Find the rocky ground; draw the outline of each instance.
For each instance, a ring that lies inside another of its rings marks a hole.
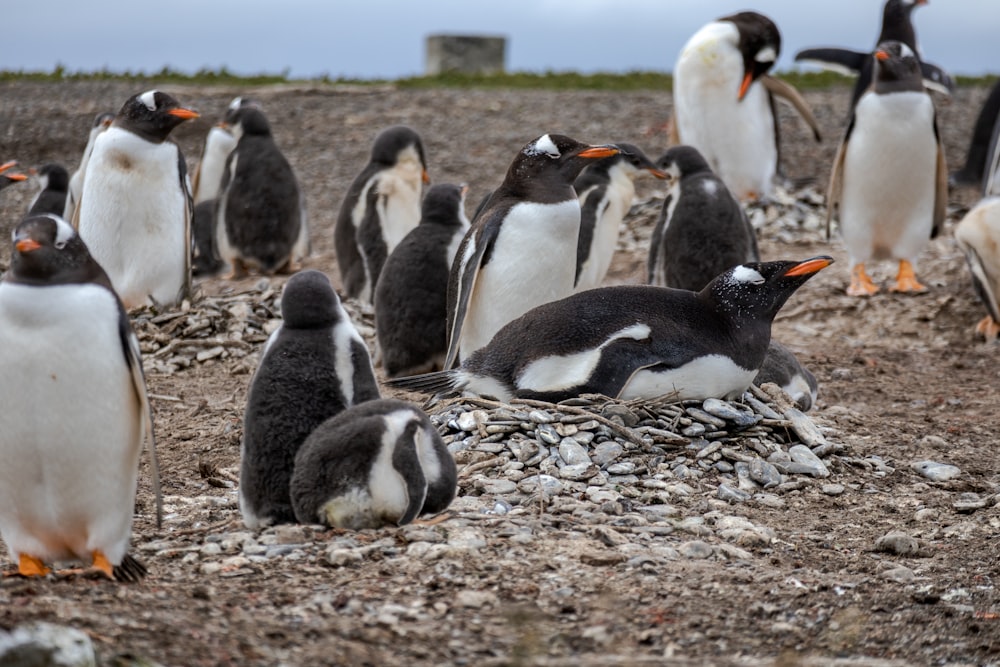
[[[983,315],[950,232],[976,192],[953,190],[947,232],[929,245],[918,267],[930,293],[859,300],[845,296],[846,257],[839,239],[825,240],[821,196],[847,112],[847,88],[806,93],[825,133],[818,145],[789,109],[782,107],[785,173],[792,178],[815,176],[818,187],[780,193],[773,205],[751,209],[765,259],[832,254],[838,261],[793,296],[775,323],[776,334],[820,379],[819,403],[805,418],[773,395],[758,393],[735,405],[627,405],[593,399],[562,406],[465,401],[436,406],[434,418],[460,463],[460,495],[441,520],[382,531],[325,531],[313,526],[284,526],[257,532],[244,529],[236,505],[242,408],[261,344],[277,321],[281,279],[204,280],[189,306],[170,313],[135,313],[153,398],[166,508],[163,528],[155,527],[148,467],[144,462],[132,544],[151,572],[141,584],[123,585],[75,577],[0,581],[0,631],[44,620],[85,632],[102,664],[225,665],[995,665],[1000,651],[999,463],[994,451],[1000,414],[998,346],[973,339],[973,325]],[[259,97],[282,146],[306,187],[314,253],[305,264],[337,279],[331,231],[341,198],[366,158],[373,136],[387,124],[408,123],[423,134],[434,182],[469,182],[472,202],[499,182],[514,152],[539,133],[556,130],[590,142],[632,141],[656,158],[665,149],[670,93],[402,90],[390,88],[279,87],[256,90],[170,87],[166,90],[204,115],[175,132],[193,169],[206,132],[235,94]],[[118,83],[0,84],[0,161],[77,164],[91,119],[144,87]],[[655,183],[643,182],[608,282],[641,282],[650,226],[663,195]],[[951,100],[936,98],[950,165],[960,164],[985,88],[962,88]],[[5,239],[34,192],[23,183],[0,194],[0,232]],[[363,333],[371,337],[371,313],[348,303]],[[876,280],[890,278],[893,266],[876,266]]]

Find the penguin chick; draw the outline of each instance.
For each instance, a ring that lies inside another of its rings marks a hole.
[[[508,402],[515,397],[556,402],[591,392],[625,400],[663,398],[674,400],[739,397],[749,386],[763,362],[769,344],[772,320],[789,296],[817,272],[833,262],[830,257],[819,257],[800,262],[783,261],[745,264],[727,270],[699,292],[649,286],[624,285],[593,289],[537,307],[504,327],[488,345],[474,353],[457,369],[386,381],[389,386],[431,393],[463,391]]]
[[[760,260],[756,234],[739,203],[732,195],[722,180],[715,175],[701,154],[692,146],[677,146],[668,150],[656,163],[666,176],[668,191],[651,238],[647,269],[647,282],[653,285],[699,291],[719,274],[736,265]]]
[[[600,286],[608,272],[617,244],[621,223],[631,207],[635,194],[634,179],[644,174],[650,174],[657,178],[665,178],[665,174],[635,145],[627,143],[616,143],[620,152],[610,157],[598,160],[586,167],[573,184],[580,202],[581,210],[580,232],[577,247],[577,262],[574,289],[580,291]]]
[[[919,293],[927,290],[916,278],[913,261],[930,239],[935,237],[943,224],[947,202],[947,170],[933,102],[922,84],[917,57],[909,47],[899,42],[884,42],[874,53],[874,82],[854,108],[852,119],[835,159],[827,197],[827,236],[832,218],[839,207],[840,231],[851,260],[851,281],[846,293],[856,296],[870,296],[879,290],[866,272],[865,265],[869,260],[893,259],[899,262],[898,275],[890,291]]]
[[[291,486],[291,495],[296,517],[302,523],[321,523],[331,527],[356,530],[411,523],[418,515],[441,512],[453,501],[457,487],[457,469],[451,454],[427,416],[420,409],[399,400],[385,399],[365,403],[349,409],[323,423],[307,438],[296,457]]]
[[[965,256],[970,271],[975,292],[986,308],[987,314],[975,327],[976,334],[989,341],[1000,337],[1000,197],[991,197],[981,201],[967,213],[956,227],[954,233],[957,244]]]
[[[386,260],[375,290],[375,327],[383,367],[388,377],[417,374],[442,368],[447,347],[446,329],[448,276],[458,248],[470,224],[464,210],[467,187],[450,184],[439,184],[431,187],[424,198],[420,223],[404,237]]]
[[[0,285],[0,460],[0,534],[23,576],[40,576],[50,572],[46,562],[80,559],[110,578],[129,580],[146,573],[142,565],[127,555],[135,501],[139,459],[144,438],[149,444],[159,523],[161,510],[152,421],[137,340],[111,282],[72,227],[56,215],[27,216],[14,230],[11,266]]]
[[[374,141],[369,162],[352,183],[342,203],[334,231],[334,242],[338,266],[346,296],[368,302],[373,300],[375,287],[385,260],[407,233],[420,221],[421,185],[430,182],[423,143],[418,133],[406,126],[392,126],[382,131]]]
[[[326,275],[313,269],[297,273],[287,281],[281,298],[282,324],[268,339],[258,367],[251,380],[245,412],[241,457],[239,504],[244,523],[251,528],[295,520],[289,495],[289,486],[296,453],[308,435],[325,420],[358,403],[380,397],[367,347],[342,306]]]
[[[228,116],[237,144],[227,159],[222,181],[216,223],[218,252],[221,259],[232,266],[232,277],[243,277],[248,266],[269,274],[277,272],[292,273],[298,270],[298,263],[309,251],[308,229],[301,190],[291,166],[274,141],[268,120],[259,108],[244,105]]]
[[[815,404],[818,394],[818,383],[813,373],[800,364],[794,353],[784,345],[772,338],[769,344],[766,356],[758,374],[753,381],[753,385],[760,386],[766,383],[774,383],[790,396],[800,410],[807,411]]]
[[[69,184],[69,173],[63,166],[55,163],[50,163],[42,166],[37,172],[39,191],[29,206],[28,215],[38,215],[48,213],[61,216],[66,206]]]

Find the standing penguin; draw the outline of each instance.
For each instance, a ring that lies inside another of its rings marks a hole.
[[[217,212],[217,248],[221,259],[231,265],[233,277],[242,277],[249,266],[268,274],[277,272],[292,273],[299,269],[298,262],[309,253],[309,241],[303,196],[291,166],[274,141],[268,120],[258,107],[243,106],[226,116],[238,143],[227,159],[222,180]]]
[[[457,469],[453,458],[429,419],[420,409],[399,400],[382,399],[355,406],[324,422],[308,437],[296,456],[294,473],[291,482],[291,497],[297,519],[302,523],[321,523],[331,527],[357,530],[409,523],[419,515],[444,511],[454,498],[457,486]]]
[[[699,291],[709,282],[724,271],[739,264],[760,261],[755,231],[741,207],[721,179],[716,176],[698,150],[690,146],[676,146],[669,149],[656,163],[666,176],[668,191],[651,239],[647,268],[647,283],[654,285]]]
[[[634,178],[647,172],[658,178],[665,178],[663,173],[636,145],[618,142],[619,153],[589,165],[573,183],[581,204],[581,220],[577,251],[575,290],[580,291],[600,286],[608,272],[617,244],[620,226],[632,203],[635,193]]]
[[[489,342],[495,333],[507,323],[538,305],[573,294],[576,250],[580,229],[580,205],[572,184],[589,161],[609,157],[621,151],[615,146],[590,146],[564,135],[545,134],[526,145],[513,160],[502,183],[491,195],[463,240],[451,270],[448,292],[448,349],[444,368],[450,368]]]
[[[103,112],[96,115],[92,124],[84,151],[79,165],[70,178],[66,204],[61,216],[66,220],[75,223],[76,217],[76,209],[82,194],[83,183],[85,178],[86,168],[93,150],[96,137],[108,128],[114,120],[115,114],[108,112]]]
[[[747,389],[763,363],[769,343],[773,318],[790,295],[818,271],[832,263],[830,257],[817,257],[801,262],[783,261],[743,264],[727,270],[699,292],[642,285],[609,286],[586,291],[537,307],[502,328],[489,344],[473,353],[456,369],[386,381],[389,386],[431,393],[465,391],[507,402],[516,397],[557,402],[592,392],[624,400],[662,398],[673,400],[738,397]]]
[[[700,151],[714,171],[740,201],[770,197],[779,163],[779,137],[773,95],[785,97],[811,125],[817,142],[821,139],[816,122],[802,97],[789,85],[767,76],[780,52],[780,33],[772,20],[756,12],[740,12],[709,23],[694,34],[683,47],[674,69],[675,130],[677,143],[692,145]]]
[[[912,262],[930,239],[936,236],[944,220],[947,201],[947,170],[933,103],[922,82],[917,57],[909,47],[899,42],[885,42],[874,52],[874,77],[872,86],[859,100],[834,162],[827,200],[827,235],[835,209],[839,206],[840,231],[851,260],[851,282],[846,293],[856,296],[870,296],[879,290],[866,272],[865,263],[871,259],[895,259],[900,263],[893,292],[923,292],[927,289],[917,281]]]
[[[857,79],[852,95],[851,104],[852,108],[871,83],[873,70],[871,52],[867,51],[857,51],[841,48],[812,48],[799,51],[794,58],[796,62],[811,62],[827,69],[848,74],[857,74]],[[912,21],[911,14],[916,7],[927,4],[927,0],[887,0],[883,8],[881,30],[875,45],[888,41],[899,41],[906,45],[919,55],[916,33]],[[930,63],[920,62],[925,85],[946,94],[950,94],[954,87],[954,82],[949,74],[939,67]]]
[[[188,293],[190,285],[190,227],[192,212],[190,186],[183,155],[177,145],[167,140],[168,134],[181,123],[199,115],[181,106],[172,96],[151,89],[126,101],[110,127],[95,139],[78,208],[79,231],[94,257],[107,272],[127,309],[153,302],[165,305],[176,303]]]
[[[61,216],[65,209],[69,185],[69,173],[61,164],[50,163],[42,166],[37,172],[40,190],[29,206],[28,215],[33,215],[49,213]]]
[[[0,190],[19,182],[26,180],[28,177],[24,174],[17,172],[9,172],[9,169],[17,165],[17,161],[10,161],[0,165]]]
[[[442,368],[447,347],[447,290],[450,270],[459,246],[470,224],[464,210],[467,187],[450,184],[439,184],[431,187],[423,200],[421,222],[403,238],[386,260],[375,290],[375,328],[383,367],[388,377],[421,373]]]
[[[421,185],[429,182],[424,147],[419,134],[407,126],[393,126],[383,131],[375,138],[369,162],[352,183],[342,203],[334,231],[334,242],[338,266],[346,296],[371,302],[384,261],[406,234],[420,222]]]
[[[954,233],[957,244],[966,257],[975,291],[987,310],[987,315],[976,325],[975,332],[988,341],[996,339],[1000,334],[1000,196],[985,198],[972,208],[956,227]]]
[[[49,572],[46,562],[79,558],[112,579],[136,579],[145,574],[145,568],[126,554],[131,532],[139,459],[145,433],[149,444],[157,501],[159,493],[151,417],[137,341],[122,305],[105,274],[71,226],[56,215],[26,217],[15,229],[11,267],[0,285],[0,443],[0,533],[22,576],[40,576]]]
[[[244,523],[251,528],[295,520],[289,495],[289,486],[296,454],[306,437],[325,420],[358,403],[379,398],[379,393],[368,351],[326,276],[319,271],[307,270],[296,274],[287,281],[281,299],[283,323],[269,338],[262,353],[261,361],[251,381],[245,411],[241,458],[239,504]]]

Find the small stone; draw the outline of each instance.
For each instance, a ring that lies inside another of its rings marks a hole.
[[[951,479],[961,474],[961,470],[957,467],[952,465],[940,463],[928,460],[915,462],[910,466],[921,475],[935,482],[943,482]]]
[[[494,495],[506,495],[517,491],[517,484],[509,479],[500,479],[482,478],[476,480],[475,487],[485,494]]]
[[[624,452],[624,448],[619,443],[612,441],[606,441],[595,446],[591,457],[594,463],[603,467],[618,459]],[[612,473],[615,474],[629,474],[627,473]]]
[[[459,427],[466,432],[477,432],[480,424],[484,423],[488,420],[488,416],[486,412],[482,410],[473,410],[460,414],[456,421]]]
[[[0,665],[31,667],[96,667],[97,661],[92,641],[86,633],[74,628],[43,622],[37,622],[32,624],[14,627],[9,633],[0,630]]]
[[[498,598],[495,593],[489,591],[461,590],[454,596],[455,606],[473,609],[479,609],[488,606],[495,606],[498,602]]]
[[[793,462],[808,467],[809,471],[808,473],[815,477],[827,477],[831,474],[825,465],[812,451],[808,446],[801,444],[790,447],[788,450]]]
[[[725,484],[720,484],[717,490],[717,497],[721,500],[728,502],[733,502],[740,503],[745,502],[751,499],[752,495],[745,491],[739,489],[735,489]]]
[[[978,494],[970,492],[960,494],[953,504],[955,511],[962,514],[969,514],[984,508],[988,505],[988,500],[979,496]]]
[[[723,429],[727,426],[725,420],[716,417],[700,409],[693,407],[689,407],[684,410],[689,416],[698,421],[718,429]]]
[[[573,437],[564,437],[559,444],[558,451],[560,456],[567,465],[592,465],[591,458],[584,447],[579,444]]]
[[[536,429],[537,437],[547,444],[552,445],[559,444],[562,438],[554,427],[547,423],[540,423]]]
[[[487,547],[487,542],[484,533],[478,529],[462,527],[450,529],[448,536],[447,546],[463,549],[476,550]]]
[[[825,494],[831,496],[837,496],[842,495],[845,491],[845,487],[840,484],[826,484],[821,487],[821,492]]]
[[[340,567],[350,565],[361,561],[364,557],[357,551],[352,549],[332,548],[327,553],[327,562],[334,567]]]
[[[901,531],[891,531],[876,541],[874,550],[899,555],[916,555],[920,550],[919,544],[917,539]]]
[[[517,484],[517,488],[521,493],[530,494],[540,491],[545,495],[552,496],[562,493],[563,487],[562,481],[550,475],[541,474],[524,478]]]
[[[559,476],[564,479],[575,481],[587,480],[596,476],[600,471],[598,467],[591,463],[581,463],[579,464],[567,465],[559,470]]]
[[[631,461],[623,461],[621,462],[612,464],[607,467],[608,474],[613,475],[630,475],[635,471],[636,465]]]
[[[528,418],[533,422],[537,424],[551,424],[554,420],[552,415],[545,411],[541,410],[533,410],[528,414]]]
[[[274,534],[278,544],[301,544],[309,541],[305,528],[299,525],[291,525],[284,524],[274,527]]]
[[[915,573],[909,568],[903,566],[899,566],[885,571],[881,574],[881,577],[897,583],[906,584],[912,583],[916,577]]]
[[[624,554],[612,551],[585,551],[580,554],[580,561],[586,565],[597,566],[607,566],[614,565],[625,562],[629,558]]]
[[[694,559],[706,559],[711,557],[714,552],[714,548],[709,544],[702,541],[692,540],[681,544],[678,548],[679,553],[685,558]]]
[[[772,464],[760,459],[755,459],[748,464],[748,470],[750,479],[759,484],[766,489],[777,486],[781,483],[781,475],[777,468]]]
[[[681,434],[687,437],[697,437],[703,435],[708,431],[704,423],[696,422],[681,430]]]
[[[605,526],[596,526],[593,530],[593,535],[607,546],[612,547],[619,546],[630,543],[628,539],[612,528]]]
[[[800,410],[796,408],[790,408],[784,412],[784,418],[790,421],[792,429],[799,437],[802,443],[810,448],[816,447],[826,444],[826,438],[812,420]]]

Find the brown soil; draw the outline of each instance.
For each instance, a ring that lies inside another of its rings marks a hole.
[[[643,568],[591,555],[609,545],[568,517],[547,517],[525,545],[479,521],[488,545],[468,555],[427,562],[407,555],[371,557],[334,567],[322,556],[324,541],[344,538],[341,533],[302,533],[319,545],[303,560],[279,558],[209,573],[182,548],[156,550],[155,543],[202,547],[209,535],[242,531],[234,494],[243,407],[253,358],[216,358],[173,374],[149,372],[168,516],[160,531],[153,525],[150,491],[144,463],[133,542],[151,570],[145,582],[130,586],[78,578],[32,581],[6,577],[0,584],[0,629],[42,619],[84,629],[104,662],[125,652],[168,665],[653,665],[995,664],[1000,654],[1000,579],[997,432],[1000,417],[999,347],[973,338],[973,326],[983,314],[950,233],[963,208],[975,202],[975,192],[957,190],[945,234],[929,244],[918,269],[930,293],[859,300],[845,296],[846,260],[840,240],[825,241],[821,229],[762,227],[760,248],[767,259],[832,254],[838,261],[793,296],[775,325],[775,335],[797,352],[821,382],[819,405],[811,414],[833,428],[855,458],[880,457],[890,472],[876,476],[841,467],[827,481],[845,486],[843,495],[823,494],[819,482],[785,493],[783,508],[750,503],[726,508],[708,492],[685,505],[696,516],[718,509],[772,529],[774,539],[743,546],[749,558],[676,559]],[[554,130],[591,142],[632,141],[656,158],[665,148],[671,101],[668,92],[625,93],[295,88],[255,89],[307,194],[314,252],[305,264],[337,279],[331,230],[343,194],[365,161],[373,136],[386,125],[405,122],[422,132],[434,181],[470,183],[470,207],[500,180],[513,154],[532,137]],[[76,165],[93,115],[117,107],[139,88],[116,83],[0,84],[0,160]],[[842,129],[849,92],[846,88],[806,94],[823,128],[825,142],[816,145],[804,125],[783,106],[784,168],[789,177],[815,176],[823,189]],[[204,115],[175,132],[193,168],[206,132],[239,89],[173,88],[168,91]],[[958,166],[986,89],[962,88],[952,100],[937,98],[949,165]],[[34,193],[22,184],[0,194],[0,230],[4,239]],[[618,256],[609,282],[639,282],[646,258],[642,249]],[[875,541],[895,529],[919,539],[918,553],[904,556],[876,552]],[[925,458],[957,465],[963,474],[948,483],[929,482],[909,466]],[[251,289],[257,277],[232,285],[214,278],[200,284],[204,295]],[[404,540],[402,529],[357,535],[360,544]],[[960,513],[954,503],[970,492],[986,502],[982,509]],[[902,565],[916,576],[901,583],[885,574]],[[657,185],[643,182],[639,194],[650,198]],[[655,539],[676,546],[682,539],[672,533]],[[889,278],[889,265],[876,268],[876,280]]]

